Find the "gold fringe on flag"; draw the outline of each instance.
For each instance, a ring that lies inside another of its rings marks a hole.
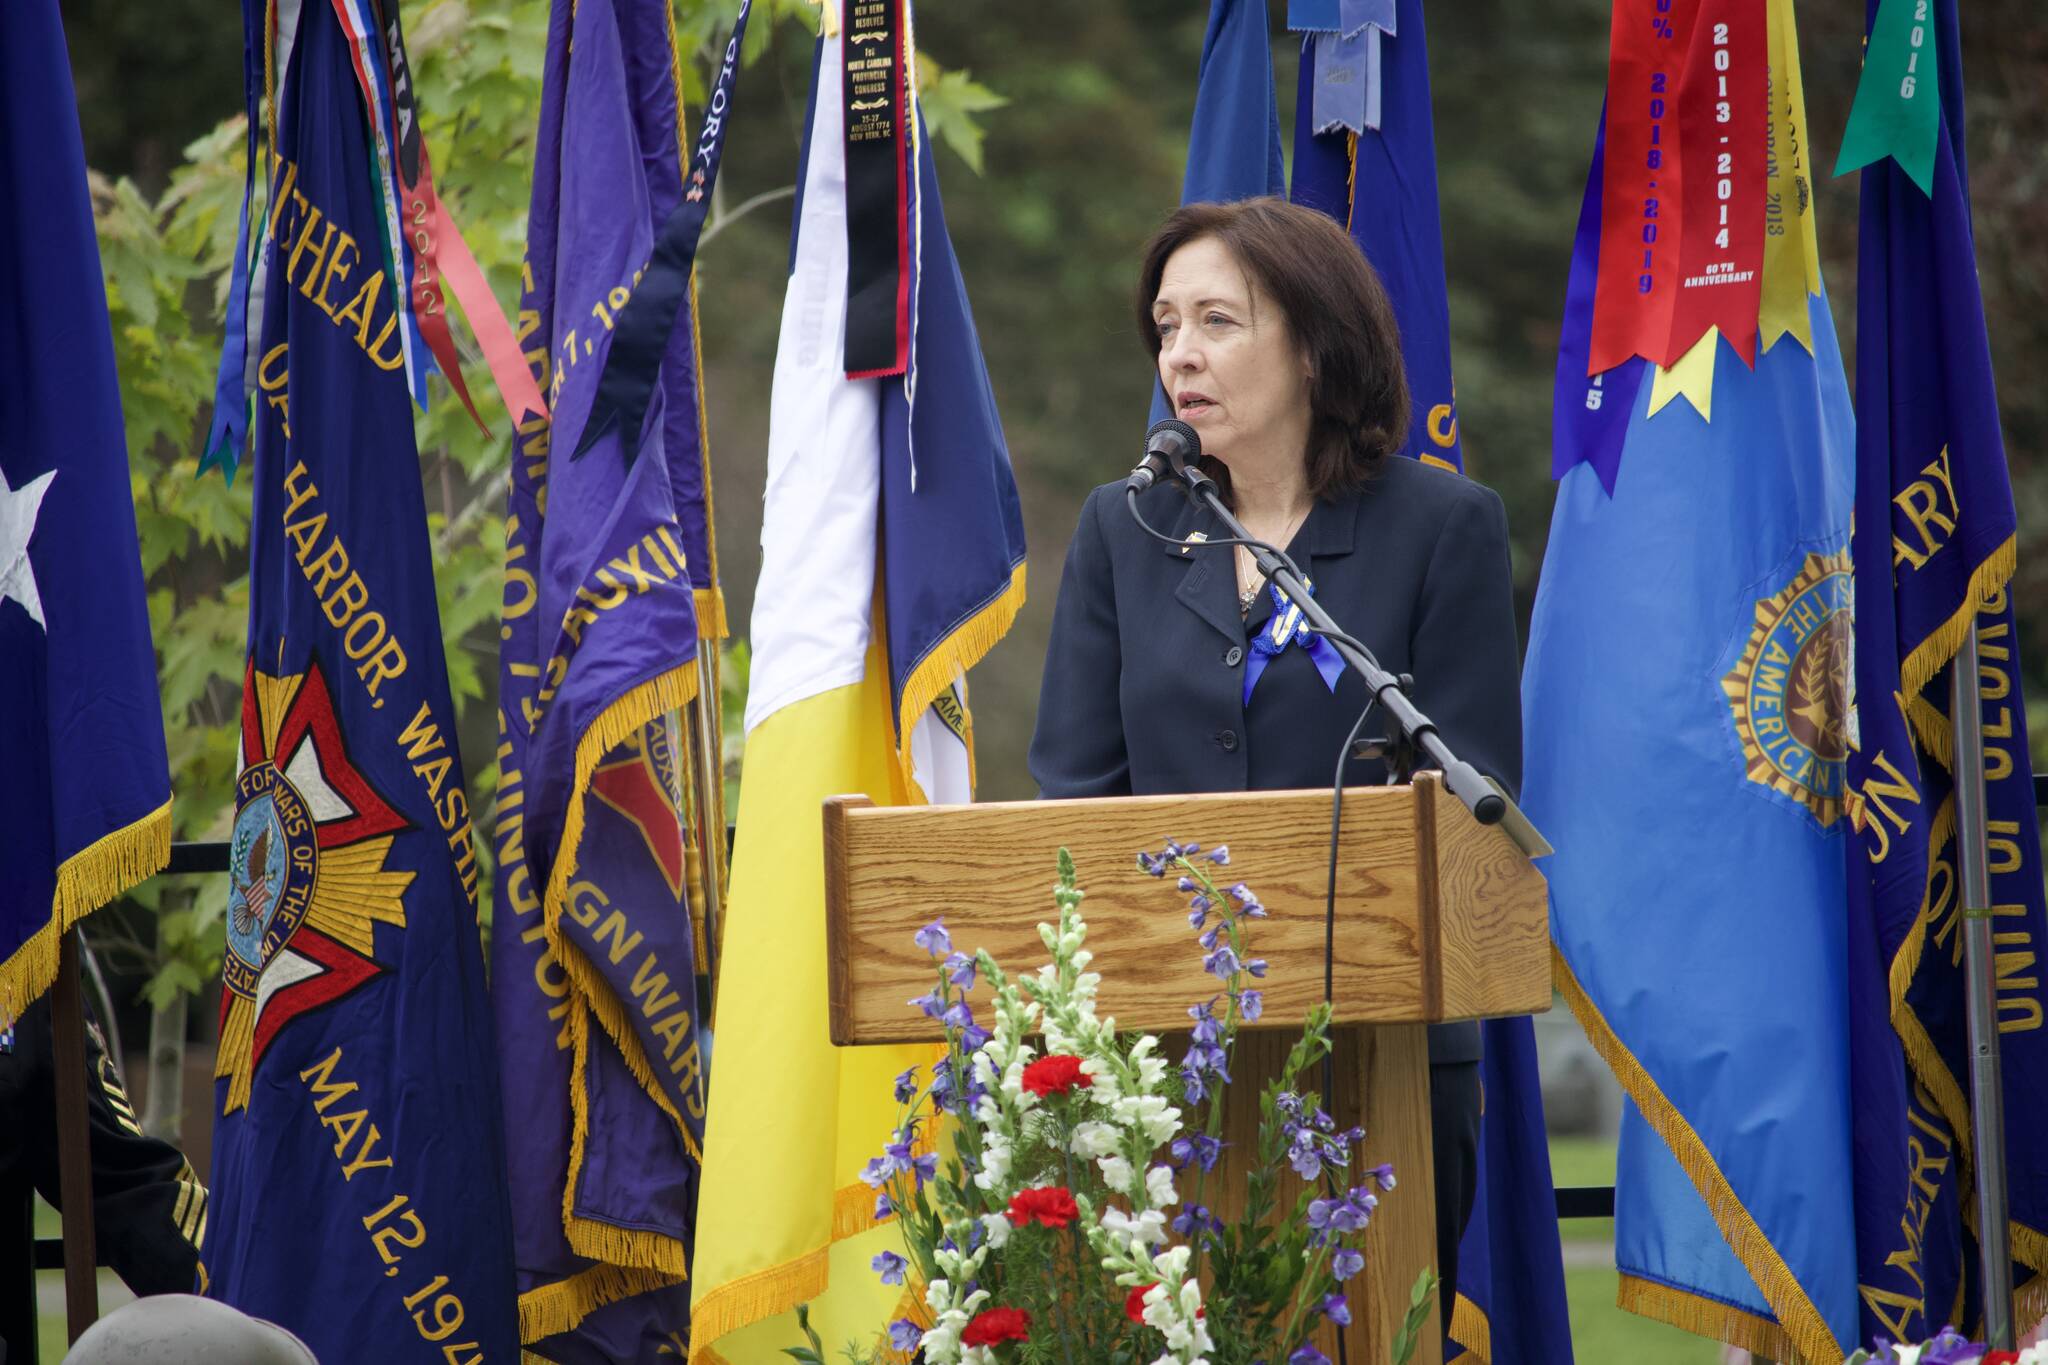
[[[1491,1343],[1490,1320],[1487,1313],[1466,1296],[1459,1292],[1455,1299],[1450,1329],[1450,1338],[1463,1348],[1477,1365],[1491,1365]]]
[[[1622,1309],[1704,1337],[1742,1348],[1752,1354],[1790,1365],[1802,1360],[1789,1336],[1779,1324],[1741,1308],[1624,1273],[1620,1277],[1616,1301]],[[1841,1360],[1838,1350],[1824,1359]]]
[[[575,1329],[587,1315],[613,1302],[680,1283],[680,1279],[634,1267],[597,1264],[566,1279],[537,1287],[520,1294],[518,1302],[520,1340],[532,1342]],[[526,1358],[544,1360],[529,1353]]]
[[[906,679],[894,719],[899,763],[906,787],[915,801],[930,799],[915,783],[911,750],[915,724],[927,708],[963,674],[981,660],[1008,631],[1026,599],[1026,564],[1019,560],[1003,587],[943,636],[915,663]]]
[[[82,919],[168,864],[171,838],[171,806],[169,801],[141,819],[107,834],[58,865],[50,920],[0,964],[0,1024],[11,1022],[56,980],[61,939]]]
[[[1622,1042],[1584,990],[1562,953],[1553,945],[1553,979],[1587,1035],[1638,1109],[1665,1143],[1701,1197],[1732,1252],[1743,1265],[1780,1320],[1781,1348],[1766,1353],[1782,1360],[1790,1357],[1792,1347],[1808,1365],[1839,1365],[1844,1354],[1811,1299],[1731,1186],[1696,1131]],[[1732,1317],[1741,1311],[1700,1298],[1688,1312],[1695,1328],[1673,1316],[1663,1319],[1709,1336],[1746,1329]],[[1660,1286],[1644,1286],[1640,1302],[1660,1302],[1676,1314],[1680,1302],[1695,1302],[1695,1297]],[[1719,1338],[1743,1344],[1733,1336]],[[1748,1315],[1752,1324],[1763,1321]]]

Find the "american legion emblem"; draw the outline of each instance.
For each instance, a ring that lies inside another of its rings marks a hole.
[[[269,1043],[295,1018],[340,1000],[386,970],[373,958],[375,924],[405,925],[402,897],[415,874],[384,869],[395,835],[409,826],[352,763],[325,678],[315,661],[304,673],[278,677],[248,669],[245,678],[236,809],[231,841],[220,1043],[215,1075],[228,1080],[222,1113],[247,1107],[253,1075]]]
[[[1746,762],[1748,779],[1804,805],[1825,828],[1842,815],[1848,752],[1852,743],[1850,711],[1853,665],[1853,580],[1848,551],[1808,554],[1790,582],[1774,596],[1756,601],[1753,626],[1739,662],[1721,681]]]

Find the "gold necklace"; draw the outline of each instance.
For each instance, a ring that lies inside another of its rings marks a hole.
[[[1235,565],[1241,616],[1247,616],[1263,584],[1263,578],[1248,546],[1236,546]],[[1294,518],[1275,543],[1284,550],[1313,507],[1313,502]]]

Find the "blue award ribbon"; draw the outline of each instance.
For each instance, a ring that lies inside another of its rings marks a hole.
[[[1329,640],[1309,629],[1301,609],[1289,601],[1275,584],[1268,586],[1274,605],[1273,614],[1251,642],[1245,670],[1243,701],[1248,705],[1256,685],[1268,665],[1291,645],[1298,644],[1307,654],[1330,691],[1334,693],[1345,663]],[[1314,584],[1303,580],[1312,597]]]

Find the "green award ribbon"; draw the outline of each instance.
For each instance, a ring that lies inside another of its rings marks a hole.
[[[1936,28],[1932,18],[1932,0],[1882,0],[1867,42],[1864,65],[1835,171],[1840,176],[1890,155],[1924,193],[1930,193],[1940,119]]]

